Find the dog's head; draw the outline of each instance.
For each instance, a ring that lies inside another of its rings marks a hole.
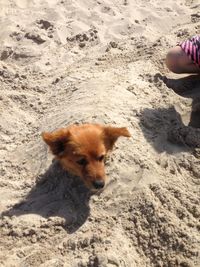
[[[60,129],[53,132],[43,132],[42,135],[43,139],[49,146],[52,152],[57,158],[61,163],[64,168],[69,171],[82,178],[86,185],[91,189],[98,190],[103,188],[105,184],[106,174],[105,175],[104,161],[107,153],[112,150],[115,143],[120,136],[129,137],[131,136],[129,132],[126,128],[121,128],[98,125],[99,124],[85,124],[81,125],[73,125],[66,128]]]

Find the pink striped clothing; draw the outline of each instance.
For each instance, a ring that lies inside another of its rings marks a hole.
[[[191,38],[184,41],[179,44],[180,46],[183,50],[190,58],[192,61],[200,67],[200,35],[196,35]]]

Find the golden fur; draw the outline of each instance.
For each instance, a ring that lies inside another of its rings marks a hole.
[[[55,131],[51,132],[43,132],[42,134],[43,140],[47,143],[50,148],[52,152],[61,163],[64,168],[74,174],[82,178],[85,183],[89,188],[94,189],[100,189],[104,187],[105,183],[106,176],[105,171],[104,160],[108,152],[112,150],[115,143],[120,136],[129,137],[131,136],[129,132],[126,128],[120,128],[100,125],[98,124],[84,124],[80,125],[72,125],[66,128],[59,129]]]

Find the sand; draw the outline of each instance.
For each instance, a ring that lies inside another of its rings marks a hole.
[[[176,75],[169,72],[163,62],[168,49],[178,42],[200,31],[200,4],[198,0],[171,0],[167,1],[121,0],[58,0],[45,1],[29,0],[0,0],[0,91],[0,213],[0,266],[5,267],[154,267],[200,267],[200,132],[199,128],[200,102],[200,81],[198,76]],[[129,139],[120,138],[106,165],[108,177],[107,186],[102,193],[93,195],[88,191],[78,177],[74,177],[63,170],[52,157],[41,138],[41,131],[48,131],[74,123],[94,122],[127,127],[133,136]]]

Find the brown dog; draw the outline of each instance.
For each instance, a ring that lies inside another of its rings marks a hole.
[[[129,132],[126,128],[121,128],[98,125],[99,124],[83,124],[81,125],[74,125],[51,132],[43,132],[42,135],[43,139],[49,146],[52,152],[61,163],[64,168],[72,173],[81,177],[87,186],[91,189],[99,190],[103,188],[105,184],[105,178],[106,178],[104,165],[104,161],[105,157],[109,151],[111,151],[115,143],[120,136],[129,137],[131,136]]]

